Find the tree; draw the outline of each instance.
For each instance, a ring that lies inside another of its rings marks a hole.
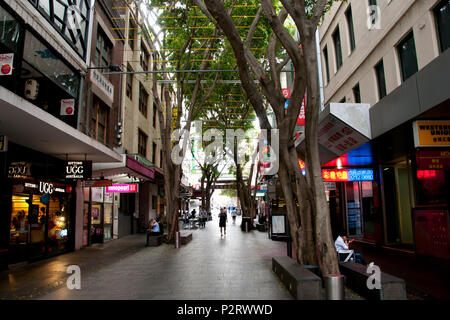
[[[212,0],[203,1],[195,0],[196,5],[217,24],[228,40],[234,52],[242,85],[258,117],[262,129],[272,129],[263,102],[268,101],[275,115],[280,141],[278,174],[285,198],[288,218],[298,261],[302,264],[318,264],[323,274],[340,273],[332,237],[329,211],[322,179],[317,135],[318,121],[320,106],[315,35],[318,24],[325,11],[332,4],[332,0],[281,0],[282,5],[278,10],[270,0],[244,1],[250,5],[260,4],[246,39],[242,41],[237,26],[227,11],[228,1]],[[306,164],[306,177],[302,176],[298,161],[298,156],[294,143],[294,128],[306,90],[308,95],[305,111],[305,152],[303,156]],[[264,61],[258,60],[249,48],[255,31],[260,21],[266,21],[270,25],[272,32]],[[287,111],[285,113],[285,100],[281,92],[280,73],[283,67],[290,59],[295,71],[293,88]],[[301,38],[297,41],[283,25],[288,17],[293,21]],[[277,55],[277,50],[280,44],[284,51],[284,56]],[[253,80],[259,80],[258,84]],[[265,72],[268,67],[269,73]]]
[[[181,165],[188,145],[188,140],[184,134],[190,131],[192,121],[198,116],[212,92],[221,74],[207,74],[203,72],[209,68],[220,68],[220,53],[214,52],[218,45],[217,36],[202,40],[199,34],[200,27],[207,27],[212,25],[208,20],[201,21],[194,18],[198,14],[198,10],[189,6],[186,1],[174,1],[154,0],[147,3],[147,9],[152,11],[161,23],[161,32],[157,33],[151,25],[140,25],[141,30],[152,47],[153,53],[153,71],[161,70],[162,76],[152,76],[152,91],[155,105],[157,109],[162,146],[162,165],[164,173],[164,183],[165,195],[167,203],[166,218],[168,222],[169,241],[173,241],[175,232],[178,231],[178,209],[182,171]],[[176,72],[180,70],[198,70],[198,72],[186,73]],[[218,29],[212,26],[214,35],[218,34]],[[163,80],[162,86],[158,85],[158,80]],[[180,144],[173,143],[180,140]],[[171,69],[174,73],[168,73]],[[190,94],[188,99],[186,93]]]

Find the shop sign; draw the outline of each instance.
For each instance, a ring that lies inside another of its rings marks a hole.
[[[337,189],[336,187],[336,183],[334,182],[329,182],[325,181],[324,184],[325,190],[328,191],[336,190]]]
[[[323,180],[329,182],[337,182],[358,181],[374,181],[374,174],[372,169],[323,169],[322,174]]]
[[[134,193],[138,192],[138,184],[117,184],[119,185],[114,185],[107,187],[106,188],[106,192],[111,193]]]
[[[0,76],[11,75],[12,75],[13,67],[13,63],[14,53],[8,53],[4,54],[0,54]]]
[[[74,115],[75,113],[75,99],[63,99],[62,98],[61,103],[60,115]]]
[[[12,162],[9,167],[8,170],[8,177],[11,178],[15,178],[30,177],[31,175],[31,163],[23,162]]]
[[[322,123],[320,123],[318,131],[319,143],[326,147],[328,149],[336,154],[340,155],[350,151],[363,143],[361,136],[358,131],[357,131],[348,125],[331,117],[329,121],[325,121]]]
[[[0,152],[7,152],[8,150],[8,141],[7,136],[3,135],[0,135]]]
[[[92,161],[67,161],[65,165],[65,169],[64,176],[67,179],[86,179],[91,178],[92,172]]]
[[[42,182],[39,182],[39,192],[41,193],[52,194],[54,191],[54,185],[52,183],[44,182],[40,181]]]
[[[450,121],[440,121],[425,120],[421,121],[417,121],[413,122],[413,127],[414,139],[415,147],[431,147],[450,146]]]
[[[111,101],[111,103],[114,99],[114,87],[111,82],[108,81],[99,71],[95,69],[91,69],[90,79],[94,85],[95,84]]]
[[[446,150],[418,150],[416,154],[417,164],[417,170],[431,170],[450,169],[450,151]]]

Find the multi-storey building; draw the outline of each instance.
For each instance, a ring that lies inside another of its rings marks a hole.
[[[118,99],[117,80],[112,77],[108,79],[100,74],[93,74],[90,61],[96,61],[95,65],[105,66],[123,58],[114,54],[109,62],[103,54],[109,51],[103,46],[100,61],[91,50],[91,43],[94,47],[98,39],[92,39],[93,29],[99,30],[98,25],[106,25],[103,31],[107,34],[109,20],[102,10],[93,10],[93,0],[75,1],[6,0],[0,4],[0,133],[2,142],[1,163],[1,182],[0,261],[3,269],[9,264],[33,260],[76,249],[82,246],[84,211],[83,181],[91,178],[92,163],[109,162],[120,162],[123,158],[112,149],[116,142],[112,131],[117,121]],[[96,1],[99,8],[107,1]],[[120,38],[113,32],[110,38]]]
[[[417,253],[446,259],[450,258],[449,211],[450,187],[450,94],[449,86],[450,56],[450,0],[350,0],[346,2],[335,2],[325,17],[319,29],[325,112],[332,110],[361,109],[363,113],[347,114],[348,119],[364,114],[364,118],[354,119],[365,132],[366,140],[350,139],[352,134],[349,130],[334,132],[335,121],[318,134],[330,139],[321,146],[323,153],[328,156],[323,166],[325,179],[337,183],[328,187],[334,232],[344,227],[351,236],[359,236],[361,241],[413,251]],[[345,151],[330,157],[328,152],[336,148]],[[350,179],[350,174],[358,173],[359,178]]]
[[[132,215],[131,224],[125,221],[129,218],[119,215],[119,224],[118,236],[134,232],[144,231],[147,227],[150,220],[158,215],[164,217],[163,186],[163,180],[161,160],[162,155],[158,117],[156,107],[153,103],[152,84],[152,73],[145,73],[152,70],[153,53],[147,38],[148,34],[147,27],[149,23],[143,10],[132,2],[124,6],[117,6],[116,15],[117,19],[123,21],[124,38],[123,59],[120,64],[123,72],[120,90],[121,94],[121,123],[120,144],[124,159],[122,166],[118,166],[114,164],[94,166],[94,175],[106,177],[120,183],[139,183],[139,192],[134,194],[122,195],[122,200],[129,203],[129,211]]]

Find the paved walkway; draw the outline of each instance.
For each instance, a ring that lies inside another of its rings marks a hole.
[[[229,222],[226,236],[220,237],[217,218],[206,225],[206,229],[193,230],[193,241],[176,250],[173,245],[164,244],[158,247],[145,247],[145,235],[132,235],[100,245],[84,249],[28,265],[15,270],[11,270],[0,273],[0,299],[166,299],[174,300],[179,299],[210,299],[233,300],[237,299],[254,300],[268,299],[279,300],[292,300],[291,296],[271,270],[271,257],[286,255],[286,244],[269,240],[267,234],[256,231],[244,234],[240,229],[240,218],[233,224]],[[67,266],[73,264],[79,265],[81,270],[81,290],[68,290],[65,282],[69,276],[66,272]],[[352,299],[361,298],[346,289],[346,297]]]

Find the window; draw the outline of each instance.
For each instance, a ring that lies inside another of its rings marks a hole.
[[[436,21],[436,25],[438,37],[440,52],[444,52],[448,48],[450,47],[450,1],[446,0],[442,0],[437,6],[434,10],[434,13]]]
[[[159,162],[160,164],[160,168],[162,168],[163,155],[162,148],[160,151],[160,158]]]
[[[133,74],[129,73],[126,76],[126,93],[127,97],[129,97],[130,101],[132,98],[132,94],[133,78]],[[133,72],[132,68],[131,67],[129,63],[127,66],[127,72]]]
[[[112,46],[109,40],[101,28],[98,25],[97,37],[97,41],[95,55],[95,65],[99,67],[108,67],[110,64],[110,62]]]
[[[386,97],[386,85],[385,81],[384,64],[382,59],[375,67],[377,81],[379,98],[381,100],[385,95]]]
[[[147,135],[140,130],[139,128],[138,130],[138,153],[143,156],[146,157],[147,155],[146,146],[147,148]]]
[[[157,196],[152,195],[152,209],[155,210],[157,209]]]
[[[154,102],[153,104],[153,127],[156,128],[156,120],[158,115],[157,112],[156,104]]]
[[[152,163],[155,164],[156,162],[156,157],[157,147],[156,143],[153,142],[152,157]]]
[[[65,39],[80,56],[84,58],[87,51],[86,47],[90,13],[91,4],[90,0],[67,1],[57,0],[28,0],[37,10]],[[76,16],[76,19],[71,19],[72,16]]]
[[[355,48],[355,41],[354,28],[352,14],[352,10],[350,6],[349,7],[345,14],[347,22],[349,35],[350,45],[351,52],[353,52]]]
[[[323,52],[325,63],[326,71],[326,75],[327,83],[331,82],[330,81],[330,78],[329,63],[328,53],[327,46],[325,46]]]
[[[334,45],[336,62],[336,67],[337,71],[341,68],[342,64],[342,56],[341,43],[339,27],[337,27],[335,32],[334,32],[332,36]]]
[[[107,131],[108,115],[109,107],[104,104],[101,100],[94,96],[94,102],[92,110],[92,114],[90,126],[90,135],[95,139],[105,144],[107,136]]]
[[[140,83],[139,100],[139,110],[146,118],[147,116],[147,109],[148,97],[149,97],[144,88]]]
[[[397,46],[398,54],[400,61],[400,65],[402,77],[402,80],[405,81],[411,76],[415,74],[418,70],[417,58],[416,54],[414,38],[413,32],[410,32],[402,42]]]
[[[339,102],[342,103],[346,103],[346,97],[345,97]]]
[[[128,43],[132,51],[133,49],[134,51],[134,42],[136,35],[136,29],[137,29],[135,25],[130,20],[129,32],[128,39]]]
[[[140,63],[140,64],[142,68],[144,71],[148,71],[148,67],[149,55],[147,51],[144,46],[144,44],[145,43],[141,42]]]
[[[355,103],[361,103],[360,89],[359,82],[352,90],[353,92]]]
[[[377,1],[375,0],[368,0],[369,6],[377,6]]]

